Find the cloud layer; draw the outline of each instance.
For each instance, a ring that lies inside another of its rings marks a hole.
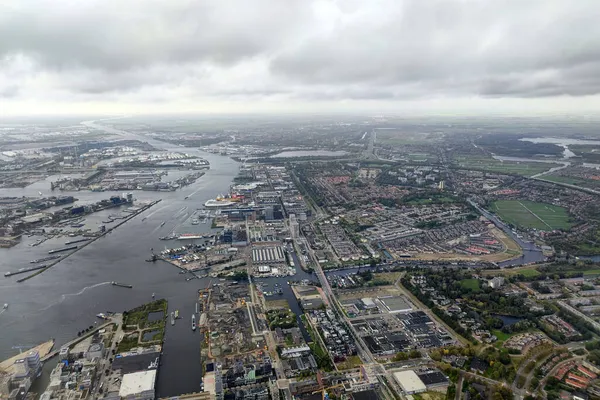
[[[275,108],[280,104],[347,104],[351,102],[373,102],[390,106],[415,102],[493,99],[527,99],[548,104],[547,98],[584,98],[595,106],[600,89],[600,11],[596,0],[565,1],[561,0],[426,0],[315,1],[305,0],[221,0],[217,1],[165,0],[22,0],[0,4],[0,101],[14,111],[26,104],[138,104],[248,104],[265,103]]]

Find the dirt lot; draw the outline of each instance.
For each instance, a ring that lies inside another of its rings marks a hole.
[[[281,299],[277,299],[279,300],[266,300],[265,303],[266,310],[287,309],[289,309],[289,305],[287,301],[288,300]]]
[[[385,286],[371,287],[351,289],[345,290],[337,293],[336,297],[340,300],[359,299],[365,297],[397,296],[401,294],[401,291],[391,284],[390,286]]]

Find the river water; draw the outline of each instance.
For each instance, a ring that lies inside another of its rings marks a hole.
[[[0,249],[0,304],[9,303],[9,309],[0,315],[0,360],[17,353],[13,346],[34,345],[54,337],[57,347],[75,337],[78,331],[98,321],[95,314],[108,311],[121,312],[151,300],[151,295],[169,300],[169,310],[179,309],[182,318],[173,326],[167,324],[163,355],[157,383],[157,396],[165,397],[198,391],[202,372],[202,362],[200,358],[200,333],[191,331],[188,321],[194,311],[198,290],[208,285],[208,279],[186,281],[176,268],[164,262],[151,263],[145,262],[152,248],[159,251],[164,245],[173,246],[176,242],[163,242],[158,239],[175,229],[179,232],[205,232],[211,230],[208,225],[191,225],[189,216],[207,200],[227,191],[239,168],[238,164],[229,158],[173,145],[108,127],[89,121],[82,124],[128,139],[139,139],[161,149],[195,154],[208,160],[212,167],[197,182],[176,192],[157,192],[135,191],[133,196],[139,201],[162,199],[160,203],[36,277],[20,284],[15,282],[19,277],[3,278],[4,273],[28,266],[30,260],[46,256],[49,250],[63,246],[69,238],[52,239],[36,247],[28,246],[38,238],[24,238],[20,244],[10,249]],[[294,277],[257,279],[270,285],[271,291],[275,283],[280,283],[283,293],[279,297],[287,300],[292,310],[299,316],[302,312],[286,281],[306,279],[316,281],[316,276],[303,272],[299,267],[299,260],[294,256],[297,273]],[[38,196],[38,191],[49,195],[49,182],[58,177],[51,177],[22,189],[2,189],[2,196]],[[95,202],[117,193],[98,193],[84,191],[71,193],[78,199],[78,205]],[[108,215],[119,213],[114,208],[86,217],[86,226],[96,229]],[[532,248],[525,251],[526,257],[513,263],[537,262],[541,256],[538,249]],[[134,285],[132,290],[110,285],[111,280]],[[301,324],[302,334],[308,339],[307,332]]]
[[[207,286],[207,280],[185,280],[186,275],[180,275],[178,269],[164,262],[146,263],[151,248],[162,249],[165,244],[172,246],[177,242],[163,242],[157,239],[177,227],[179,232],[211,230],[209,225],[191,225],[187,217],[207,200],[227,191],[239,168],[237,163],[229,158],[197,151],[197,154],[210,162],[211,169],[195,183],[175,192],[156,192],[134,191],[134,197],[138,200],[163,199],[158,204],[61,262],[42,274],[20,284],[15,282],[19,277],[3,278],[4,273],[29,265],[30,260],[46,256],[48,250],[62,246],[70,238],[52,239],[36,247],[29,246],[37,237],[27,238],[12,249],[0,249],[0,304],[8,303],[9,307],[0,317],[0,360],[17,353],[13,346],[37,344],[54,337],[57,347],[75,337],[78,331],[98,321],[95,314],[108,311],[120,312],[151,300],[152,292],[159,298],[167,298],[170,310],[179,309],[183,318],[173,326],[167,325],[162,363],[157,382],[157,394],[161,397],[198,391],[202,369],[200,357],[200,335],[191,331],[189,320],[194,309],[198,290]],[[39,182],[24,189],[3,189],[3,195],[38,196],[38,191],[49,192],[49,182]],[[83,204],[106,198],[115,193],[76,192],[72,194]],[[109,214],[117,214],[118,210],[112,209],[86,219],[87,226],[98,225]],[[153,140],[142,139],[156,146],[174,151],[194,153],[194,149],[185,149]],[[133,284],[133,290],[110,285],[111,280]],[[122,134],[111,129],[111,133]],[[160,228],[161,221],[167,222]]]
[[[600,145],[600,141],[596,140],[569,138],[538,137],[536,138],[522,138],[518,140],[525,141],[536,143],[545,143],[557,145],[564,148],[563,155],[563,159],[568,159],[576,156],[577,155],[568,148],[569,145]]]

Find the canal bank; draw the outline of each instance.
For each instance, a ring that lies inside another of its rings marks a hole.
[[[150,201],[162,198],[162,203],[141,214],[147,219],[136,217],[116,230],[92,243],[54,266],[50,272],[19,284],[13,279],[0,279],[0,303],[10,303],[9,309],[0,316],[0,360],[16,354],[13,346],[39,343],[53,337],[59,347],[73,338],[82,326],[89,326],[97,320],[95,315],[105,311],[121,312],[149,301],[153,293],[168,300],[170,309],[179,309],[183,318],[172,327],[168,324],[165,338],[163,364],[158,376],[157,393],[159,397],[172,396],[198,390],[202,371],[200,356],[200,335],[193,333],[187,323],[183,323],[195,307],[198,290],[208,285],[208,279],[185,280],[185,275],[180,275],[178,270],[165,263],[149,263],[145,261],[151,248],[160,249],[166,244],[157,238],[166,235],[177,226],[185,226],[184,218],[176,216],[182,208],[194,209],[202,206],[205,201],[227,191],[239,169],[236,162],[226,157],[197,151],[198,155],[211,162],[211,169],[194,184],[175,192],[135,192],[136,201]],[[29,265],[30,259],[43,257],[49,249],[61,247],[57,239],[33,248],[24,243],[11,249],[0,249],[0,274]],[[84,203],[106,198],[106,193],[78,192],[77,197]],[[38,186],[19,189],[19,195],[38,196]],[[111,281],[124,282],[133,285],[133,289],[123,289],[110,285]],[[191,153],[197,150],[165,144],[165,148]],[[98,215],[98,223],[108,215]]]

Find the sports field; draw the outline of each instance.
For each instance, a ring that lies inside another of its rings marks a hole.
[[[500,161],[492,158],[475,156],[455,156],[454,161],[462,168],[489,171],[527,176],[532,176],[547,171],[552,168],[561,165],[556,163],[534,162]]]
[[[568,229],[572,226],[566,209],[562,207],[556,206],[549,204],[524,200],[500,200],[493,203],[490,210],[495,213],[506,222],[518,227],[525,228],[534,228],[539,230],[548,231],[556,229]]]

